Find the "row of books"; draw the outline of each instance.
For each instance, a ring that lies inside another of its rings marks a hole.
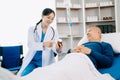
[[[101,29],[102,33],[111,33],[115,32],[115,26],[113,25],[99,25],[97,26]]]

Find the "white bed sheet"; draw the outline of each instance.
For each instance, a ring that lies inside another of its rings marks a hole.
[[[57,62],[45,67],[35,69],[35,70],[26,76],[20,78],[20,80],[116,80],[114,79],[108,74],[102,74],[97,71],[93,64],[87,56],[83,54],[79,53],[70,53],[72,54],[67,54],[61,61]]]

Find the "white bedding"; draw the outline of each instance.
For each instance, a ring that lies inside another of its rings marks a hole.
[[[38,68],[36,69],[32,72],[26,76],[20,78],[20,80],[116,80],[114,79],[108,74],[100,74],[93,65],[89,58],[86,55],[78,53],[70,53],[72,54],[67,54],[61,61],[54,63],[48,66],[42,68]]]

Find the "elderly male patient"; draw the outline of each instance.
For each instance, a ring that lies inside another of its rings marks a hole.
[[[93,63],[97,69],[100,68],[106,68],[111,66],[113,61],[113,53],[114,53],[112,48],[110,44],[105,42],[101,42],[101,32],[100,28],[95,26],[92,26],[88,28],[87,33],[88,42],[83,44],[84,45],[80,45],[73,48],[70,52],[74,52],[72,53],[76,52],[80,53],[79,52],[87,55]]]

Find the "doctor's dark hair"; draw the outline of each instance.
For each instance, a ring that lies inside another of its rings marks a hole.
[[[52,9],[48,8],[45,8],[42,13],[42,16],[46,16],[52,13],[55,15],[55,13]],[[39,22],[37,22],[34,30],[34,34],[36,29],[37,31],[37,25],[41,23],[42,22],[42,18]]]

